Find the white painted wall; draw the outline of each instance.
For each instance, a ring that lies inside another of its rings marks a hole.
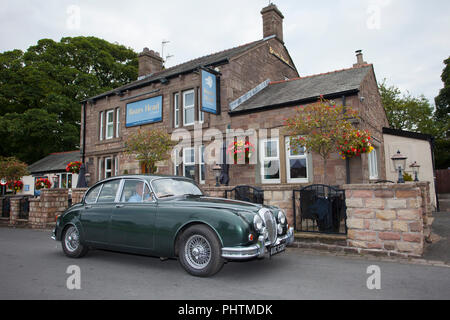
[[[414,175],[409,166],[415,161],[420,165],[420,169],[418,177],[420,181],[430,181],[430,189],[431,205],[436,209],[436,196],[434,180],[434,176],[431,145],[428,141],[386,134],[384,134],[384,138],[386,169],[386,173],[387,179],[396,182],[398,179],[398,172],[396,172],[391,157],[400,149],[401,154],[407,156],[406,165],[406,172],[410,174],[414,180]]]

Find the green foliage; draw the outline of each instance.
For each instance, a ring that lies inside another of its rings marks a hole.
[[[153,130],[139,130],[135,133],[129,136],[125,144],[127,153],[135,155],[137,160],[144,164],[147,170],[152,174],[156,173],[157,169],[156,162],[167,160],[170,156],[170,152],[175,144],[175,142],[171,140],[171,136],[163,129],[155,129]]]
[[[411,174],[405,172],[403,175],[403,178],[405,182],[411,182],[415,180],[413,179]]]
[[[436,107],[436,111],[435,115],[436,119],[444,122],[448,124],[450,121],[450,63],[450,57],[444,61],[445,67],[441,76],[442,81],[444,84],[444,88],[440,90],[439,95],[435,99]],[[447,136],[449,135],[447,130]]]
[[[72,150],[78,148],[80,137],[81,100],[99,94],[130,82],[136,79],[138,66],[137,54],[131,49],[93,37],[75,37],[73,38],[63,38],[59,43],[49,39],[39,40],[37,44],[31,47],[25,52],[16,50],[0,53],[0,134],[9,138],[0,145],[0,156],[15,156],[29,164],[53,152]]]
[[[316,103],[298,108],[296,115],[286,120],[285,124],[287,128],[287,132],[293,137],[299,138],[291,138],[291,143],[296,147],[304,147],[309,151],[319,154],[324,159],[324,181],[327,182],[327,161],[332,153],[336,152],[341,144],[342,137],[351,135],[355,129],[349,120],[358,118],[357,112],[348,107],[337,105],[322,98]]]
[[[386,110],[388,118],[391,128],[432,135],[435,139],[435,150],[434,150],[436,166],[437,169],[445,169],[450,167],[450,151],[448,137],[448,133],[450,129],[450,122],[448,116],[448,101],[447,104],[447,111],[445,111],[445,99],[439,100],[446,95],[443,95],[435,99],[437,104],[440,100],[441,107],[436,106],[435,110],[430,102],[422,95],[418,97],[414,97],[409,94],[402,95],[400,89],[394,86],[387,86],[385,80],[379,87],[383,105]],[[442,76],[445,84],[444,77],[450,73],[448,65]]]
[[[5,179],[8,181],[18,181],[24,176],[28,175],[29,173],[27,169],[27,165],[13,157],[0,157],[0,179]]]

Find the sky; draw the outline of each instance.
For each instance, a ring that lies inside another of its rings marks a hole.
[[[444,67],[443,61],[450,56],[450,0],[319,0],[314,1],[296,0],[273,0],[284,16],[284,38],[285,44],[301,76],[333,71],[351,67],[356,61],[355,50],[363,50],[364,60],[374,64],[377,79],[380,84],[385,78],[388,85],[394,85],[414,96],[424,95],[433,103],[443,85],[440,78]],[[140,53],[145,46],[162,53],[162,41],[170,41],[164,47],[164,56],[174,55],[167,60],[166,68],[189,60],[257,40],[262,38],[262,26],[261,9],[269,4],[269,0],[188,0],[167,0],[163,1],[145,0],[122,1],[114,0],[0,0],[0,52],[16,49],[25,50],[44,37],[58,41],[65,36],[94,36],[129,47]]]

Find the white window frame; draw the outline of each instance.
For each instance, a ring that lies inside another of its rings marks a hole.
[[[206,176],[206,168],[203,154],[205,150],[205,146],[203,144],[199,149],[199,183],[201,184],[205,184],[206,182],[206,177],[205,177],[202,176],[202,166],[205,166],[205,176]]]
[[[309,182],[309,178],[308,176],[309,170],[308,165],[309,167],[308,154],[305,148],[305,153],[302,155],[291,155],[290,150],[291,150],[290,143],[290,139],[291,137],[287,136],[289,137],[285,137],[286,153],[286,173],[287,183],[305,183]],[[305,159],[306,163],[306,178],[291,178],[290,165],[290,160],[294,160],[292,159],[301,159],[299,160]]]
[[[180,124],[180,118],[179,120],[180,114],[180,93],[175,93],[174,96],[174,126],[175,128],[179,128]]]
[[[196,91],[198,92],[197,99],[198,103],[199,119],[199,123],[202,124],[204,123],[204,112],[201,111],[201,90]]]
[[[117,108],[116,111],[116,138],[118,138],[120,133],[120,108]]]
[[[264,184],[281,183],[281,169],[280,152],[279,139],[278,137],[276,138],[262,139],[260,145],[260,157],[261,163],[260,161],[261,167],[260,173],[261,177],[261,182]],[[279,165],[279,178],[277,179],[265,179],[264,176],[265,176],[264,171],[264,165],[266,161],[277,161]],[[265,144],[270,141],[272,142],[276,142],[277,149],[277,156],[275,157],[266,157],[265,154]]]
[[[194,166],[195,169],[196,161],[195,149],[194,147],[190,147],[188,148],[184,148],[183,151],[183,176],[186,177],[185,172],[186,174],[186,170],[185,167],[188,166]],[[192,162],[187,162],[186,159],[186,155],[188,150],[194,154],[194,161]],[[195,179],[195,174],[194,177]]]
[[[379,179],[378,162],[378,152],[377,148],[374,147],[373,151],[372,152],[368,154],[368,161],[369,175],[369,179],[371,180],[375,180]]]
[[[186,126],[194,125],[195,123],[195,91],[193,90],[183,91],[183,125]],[[186,120],[186,111],[192,109],[193,111],[194,118],[192,123],[187,123]],[[186,96],[190,94],[193,94],[193,104],[188,106],[186,104]]]
[[[71,176],[71,182],[73,185],[73,175],[70,173],[62,173],[57,175],[58,177],[58,182],[59,180],[58,186],[61,190],[63,188],[62,179],[64,175],[65,177],[65,182],[67,187],[69,184],[69,176]],[[69,187],[65,188],[67,189],[71,189],[73,187],[71,186]]]
[[[100,158],[98,160],[98,179],[99,181],[103,180],[102,177],[103,166],[104,162],[103,164],[103,160],[104,159]]]
[[[104,173],[104,177],[105,179],[108,178],[108,173],[110,173],[111,178],[112,176],[112,169],[113,171],[112,167],[113,167],[112,161],[112,157],[108,157],[104,159],[104,169],[105,167]],[[110,167],[108,170],[107,162],[108,164],[108,159],[110,162]]]
[[[102,141],[103,141],[103,124],[104,112],[102,112],[104,111],[100,112],[100,125],[99,140]]]
[[[105,118],[106,129],[105,136],[106,140],[108,140],[114,138],[114,110],[111,110],[106,112],[106,120]],[[110,123],[109,119],[109,115],[112,114],[112,120]],[[108,135],[109,129],[110,127],[111,129],[111,135]]]
[[[118,162],[119,156],[115,156],[114,159],[114,176],[118,176],[119,174],[119,160]]]

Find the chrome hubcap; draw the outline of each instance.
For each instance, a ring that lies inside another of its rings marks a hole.
[[[207,239],[200,235],[195,235],[190,237],[185,246],[185,257],[187,262],[192,268],[199,269],[204,269],[209,263],[211,259],[211,247]]]
[[[78,230],[74,227],[70,227],[66,234],[65,241],[65,245],[68,251],[73,252],[77,250],[79,246],[79,237]]]

